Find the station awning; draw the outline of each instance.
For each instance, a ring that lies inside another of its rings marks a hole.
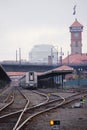
[[[60,67],[53,69],[49,71],[47,71],[37,77],[39,78],[43,79],[41,78],[46,78],[55,76],[62,75],[70,74],[75,70],[71,67],[67,66],[60,66]]]
[[[11,80],[5,71],[4,69],[0,64],[0,80],[5,80],[9,82],[10,80],[11,82]]]

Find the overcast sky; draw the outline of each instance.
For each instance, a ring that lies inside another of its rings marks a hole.
[[[5,60],[15,60],[16,58],[16,50],[18,51],[20,47],[21,49],[22,55],[22,59],[27,59],[28,61],[28,54],[34,45],[39,44],[52,44],[58,47],[59,52],[61,47],[64,52],[66,56],[68,50],[69,52],[70,50],[70,37],[69,26],[74,22],[75,18],[84,26],[82,44],[83,42],[83,52],[87,53],[87,0],[0,0],[0,61]],[[76,15],[73,15],[73,9],[74,5],[77,5],[76,10]]]

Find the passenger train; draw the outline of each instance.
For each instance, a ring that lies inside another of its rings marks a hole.
[[[23,77],[19,79],[19,86],[23,88],[30,89],[36,89],[38,84],[37,83],[37,73],[34,71],[30,71],[26,73]]]

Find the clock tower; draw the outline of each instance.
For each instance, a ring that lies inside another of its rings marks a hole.
[[[82,37],[83,25],[80,24],[77,20],[76,18],[74,22],[69,28],[70,28],[71,38],[71,54],[81,54],[82,52]]]

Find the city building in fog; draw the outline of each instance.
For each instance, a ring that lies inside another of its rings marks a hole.
[[[58,51],[53,45],[45,44],[38,44],[40,45],[35,45],[29,53],[29,62],[34,63],[40,63],[53,64],[57,64],[58,62]]]

